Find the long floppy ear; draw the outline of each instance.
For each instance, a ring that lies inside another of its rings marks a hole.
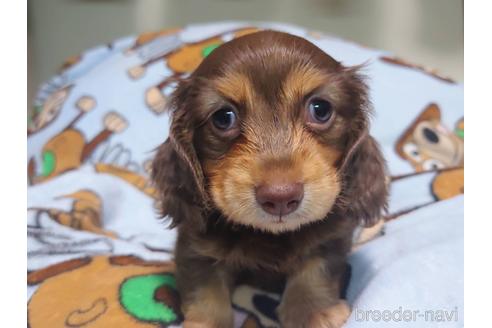
[[[344,213],[345,215],[362,223],[366,226],[372,226],[379,220],[383,212],[387,207],[387,199],[388,193],[386,179],[386,168],[385,161],[379,149],[377,142],[365,130],[351,147],[346,155],[346,159],[342,165],[341,169],[343,176],[343,187],[342,194]]]
[[[178,86],[171,98],[171,111],[172,119],[169,137],[158,149],[152,165],[152,180],[159,191],[161,216],[170,216],[172,220],[171,228],[186,222],[199,229],[204,229],[203,214],[208,205],[208,199],[205,190],[203,172],[193,144],[194,130],[192,115],[187,105],[190,94],[190,81],[184,80]]]
[[[345,68],[344,73],[345,90],[349,90],[350,108],[354,109],[354,116],[351,120],[351,132],[347,141],[347,150],[339,167],[342,177],[342,191],[339,206],[343,215],[362,223],[366,226],[370,226],[376,223],[387,206],[386,164],[377,143],[369,134],[369,121],[372,111],[364,76],[359,73],[363,65]]]

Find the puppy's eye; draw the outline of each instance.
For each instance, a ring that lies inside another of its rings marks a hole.
[[[322,124],[328,122],[331,117],[333,112],[332,107],[330,102],[326,100],[318,98],[314,98],[309,102],[308,107],[309,114],[308,117],[308,121],[314,123]]]
[[[211,118],[213,124],[218,130],[225,131],[235,128],[237,125],[237,118],[236,114],[232,108],[227,106],[225,106],[220,109],[213,114]]]

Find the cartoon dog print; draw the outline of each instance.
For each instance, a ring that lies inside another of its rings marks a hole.
[[[96,256],[75,259],[56,264],[40,270],[29,272],[27,279],[28,285],[39,285],[28,303],[28,326],[32,328],[73,327],[123,327],[127,328],[166,327],[180,321],[182,317],[179,308],[179,299],[173,274],[175,268],[173,262],[154,262],[146,261],[134,256]]]
[[[27,129],[27,135],[29,136],[41,130],[45,127],[49,125],[58,115],[71,90],[72,86],[65,86],[53,92],[43,101],[39,100],[39,104],[35,105],[33,112],[29,119]]]
[[[50,139],[42,148],[42,158],[41,167],[40,171],[34,157],[30,158],[28,165],[28,179],[31,184],[35,184],[43,182],[53,178],[63,173],[77,168],[86,161],[96,148],[98,146],[109,138],[114,133],[118,133],[124,130],[128,124],[122,116],[115,112],[110,112],[106,114],[103,121],[104,129],[91,140],[87,142],[82,132],[75,128],[76,123],[95,106],[95,102],[92,97],[82,97],[77,103],[77,107],[80,112],[68,125],[65,129]]]
[[[402,134],[395,144],[395,150],[398,155],[411,164],[415,171],[408,174],[388,177],[388,184],[398,180],[409,178],[430,172],[435,172],[436,174],[430,185],[431,192],[434,197],[432,201],[393,213],[386,214],[372,227],[359,229],[354,235],[354,251],[364,244],[384,234],[384,223],[441,200],[448,199],[464,193],[464,118],[460,119],[456,124],[455,130],[451,131],[442,125],[440,108],[433,102],[427,106]]]
[[[176,34],[180,30],[166,30],[162,32],[141,36],[137,39],[136,46],[131,51],[138,51],[140,47],[153,41],[159,42],[159,46],[155,45],[153,47],[160,50],[154,55],[150,55],[146,54],[149,58],[142,64],[133,67],[128,70],[128,75],[133,79],[138,79],[143,76],[148,66],[163,59],[168,68],[172,70],[173,74],[162,81],[159,84],[148,89],[145,96],[145,101],[148,106],[154,113],[159,114],[164,112],[166,104],[166,98],[163,92],[164,89],[194,71],[205,57],[209,55],[214,49],[231,38],[236,38],[259,30],[256,28],[242,28],[233,31],[225,32],[197,42],[191,43],[183,43]]]
[[[112,238],[116,238],[117,235],[113,232],[103,229],[102,218],[102,203],[101,199],[94,191],[88,190],[80,190],[70,194],[57,197],[58,199],[65,198],[73,199],[72,207],[70,211],[66,211],[53,208],[48,209],[36,208],[35,210],[41,211],[45,211],[51,219],[58,223],[76,230],[83,230]],[[34,210],[34,208],[29,209]]]
[[[429,104],[423,111],[410,125],[403,133],[401,137],[397,141],[395,149],[398,155],[409,162],[414,168],[418,172],[436,169],[464,166],[464,145],[463,132],[459,135],[447,129],[441,122],[441,115],[439,107],[435,104]],[[464,122],[462,118],[458,124],[464,128]]]
[[[451,131],[441,124],[441,113],[439,107],[433,103],[428,105],[403,133],[396,143],[395,150],[400,157],[408,161],[415,169],[414,173],[391,177],[392,181],[413,177],[413,176],[430,172],[437,172],[431,184],[431,190],[434,197],[435,201],[425,204],[419,205],[414,208],[405,210],[399,213],[389,215],[386,219],[390,220],[414,210],[431,204],[437,201],[448,199],[464,193],[464,118],[460,119],[456,124],[454,131]]]

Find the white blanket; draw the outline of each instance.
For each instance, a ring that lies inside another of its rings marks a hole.
[[[357,248],[350,257],[352,273],[346,295],[353,310],[346,327],[421,327],[432,326],[463,327],[463,155],[464,124],[463,117],[463,86],[396,58],[391,54],[297,27],[270,23],[252,25],[243,23],[228,22],[194,26],[119,39],[107,45],[96,47],[68,60],[60,74],[41,86],[35,102],[34,114],[28,123],[28,258],[28,318],[30,327],[149,327],[180,326],[180,317],[172,272],[172,251],[176,234],[157,219],[154,208],[155,192],[148,179],[148,170],[154,148],[167,137],[169,118],[165,111],[166,99],[175,85],[174,78],[183,78],[217,45],[258,28],[275,28],[305,37],[345,65],[366,64],[365,73],[369,77],[370,95],[376,111],[370,132],[380,143],[392,176],[390,204],[383,234]],[[237,327],[277,326],[273,310],[280,297],[244,286],[235,291],[234,300]],[[364,239],[364,231],[356,240]]]

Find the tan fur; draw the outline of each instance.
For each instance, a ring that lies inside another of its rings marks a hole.
[[[318,69],[312,66],[304,65],[293,68],[283,83],[283,93],[286,101],[296,100],[308,94],[315,89],[323,85],[327,82],[327,75]]]
[[[201,302],[187,302],[188,300],[183,300],[182,311],[186,319],[184,323],[184,327],[200,327],[227,328],[232,326],[233,318],[233,314],[231,304],[231,296],[228,288],[222,279],[214,278],[209,279],[208,283],[204,285],[193,293],[193,300],[200,298]]]
[[[230,220],[262,230],[277,233],[288,230],[298,229],[301,225],[318,220],[323,218],[332,206],[340,190],[340,179],[334,166],[341,153],[321,145],[298,127],[292,141],[292,148],[288,150],[288,155],[282,159],[259,153],[247,142],[236,145],[229,155],[220,162],[206,162],[204,168],[205,174],[209,179],[212,198]],[[284,181],[304,183],[305,194],[302,204],[297,211],[282,218],[283,222],[279,222],[279,218],[264,212],[257,204],[254,193],[255,187],[279,179]]]
[[[351,310],[348,304],[344,301],[340,301],[334,305],[313,314],[310,321],[309,328],[338,328],[342,327],[347,320],[350,315]]]
[[[337,310],[343,302],[339,301],[335,301],[328,295],[337,294],[339,291],[339,286],[335,283],[331,272],[327,269],[325,260],[321,258],[312,258],[304,262],[303,265],[295,275],[291,276],[286,286],[283,297],[282,302],[278,308],[278,312],[282,322],[286,323],[285,328],[295,327],[289,323],[294,321],[294,318],[307,315],[309,324],[302,326],[308,328],[322,328],[326,327],[331,328],[341,327],[341,326],[348,316],[346,310],[337,315]],[[305,313],[299,313],[295,309],[295,303],[301,303],[310,307],[314,311],[310,316]]]
[[[231,99],[237,103],[245,102],[249,104],[253,103],[254,95],[254,91],[252,86],[252,82],[246,75],[235,72],[230,72],[224,76],[218,79],[214,84],[217,91],[228,98]]]
[[[246,127],[242,142],[236,144],[226,157],[220,161],[205,161],[204,172],[209,180],[210,192],[214,201],[230,220],[262,230],[277,233],[284,231],[297,229],[303,224],[322,219],[332,206],[341,188],[340,181],[335,165],[342,153],[322,145],[305,132],[302,125],[292,127],[290,137],[292,142],[282,158],[271,153],[266,153],[257,144],[255,129]],[[303,183],[305,190],[304,200],[299,210],[282,218],[283,223],[276,217],[266,213],[257,204],[254,193],[255,188],[263,184],[267,184],[276,180],[283,180],[277,182],[288,182]],[[281,86],[284,93],[283,103],[278,107],[287,107],[296,99],[302,98],[314,89],[320,87],[327,78],[325,74],[308,66],[293,68]],[[243,102],[251,106],[262,102],[253,89],[254,81],[240,73],[229,73],[217,80],[214,84],[217,90],[225,97],[239,103]]]

